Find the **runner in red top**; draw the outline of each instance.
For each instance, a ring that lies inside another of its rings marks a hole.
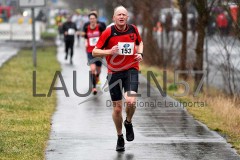
[[[115,25],[107,28],[100,37],[93,51],[93,56],[99,57],[106,56],[107,63],[108,67],[108,80],[110,91],[111,98],[113,102],[113,112],[112,116],[115,124],[118,136],[116,151],[121,151],[125,150],[124,144],[125,145],[123,136],[122,131],[122,88],[124,88],[124,95],[126,107],[126,120],[124,121],[124,125],[126,129],[126,137],[127,141],[134,141],[134,135],[132,123],[132,118],[135,111],[136,105],[136,96],[138,88],[138,77],[139,63],[143,57],[143,44],[137,29],[134,25],[127,25],[128,11],[123,6],[115,7],[113,18]]]
[[[94,95],[97,94],[96,84],[99,82],[99,78],[101,70],[102,63],[101,60],[103,59],[95,58],[92,56],[92,52],[100,36],[105,29],[105,26],[101,25],[101,23],[97,23],[97,14],[95,13],[90,13],[89,16],[89,22],[86,23],[83,28],[83,34],[85,38],[86,52],[87,50],[88,63],[89,63],[92,75],[92,81],[93,89],[92,91]]]
[[[134,46],[138,46],[140,43],[142,41],[137,29],[136,26],[126,24],[126,28],[122,31],[118,29],[119,28],[115,25],[114,25],[106,29],[106,30],[100,38],[98,43],[97,43],[96,47],[100,49],[110,49],[114,46],[118,45],[118,47],[119,51],[117,51],[119,54],[112,55],[106,56],[106,58],[108,65],[108,72],[111,73],[127,70],[131,68],[136,68],[134,69],[139,70],[139,63],[135,59],[137,53],[136,51],[136,47]]]

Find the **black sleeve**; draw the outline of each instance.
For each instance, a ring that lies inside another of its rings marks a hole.
[[[89,37],[87,37],[87,33],[88,23],[85,23],[83,27],[83,31],[85,34],[84,38],[88,39],[87,38]]]
[[[75,22],[74,24],[73,22],[75,31],[79,31],[78,30]]]
[[[91,22],[86,22],[85,24],[84,22],[83,29],[83,30],[81,31],[86,32],[84,30],[86,29],[84,28],[88,28],[87,27],[90,23]]]
[[[104,26],[100,25],[99,24],[99,29],[101,33],[106,29]]]
[[[103,22],[99,22],[100,30],[102,33],[106,28],[106,24]]]
[[[63,33],[67,31],[66,23],[65,22],[62,26],[62,29]]]

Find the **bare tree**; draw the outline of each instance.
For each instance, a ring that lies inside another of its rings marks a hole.
[[[227,93],[232,96],[236,96],[240,94],[240,83],[239,85],[240,77],[240,61],[237,60],[240,58],[240,50],[238,46],[240,45],[240,41],[234,36],[226,36],[216,35],[211,38],[212,44],[212,46],[216,46],[217,47],[212,47],[211,54],[212,52],[212,61],[210,61],[211,67],[213,71],[212,74],[217,71],[220,71],[221,75],[221,77],[217,77],[217,75],[214,76],[215,79],[216,77],[223,87],[223,88],[226,92]],[[220,78],[221,78],[222,76],[222,82]],[[218,56],[218,58],[215,57]]]
[[[180,60],[180,70],[181,70],[185,71],[186,69],[187,53],[187,36],[188,26],[187,15],[188,9],[187,4],[188,0],[178,0],[179,5],[180,7],[180,11],[182,15],[181,22],[182,41],[181,53]],[[187,78],[187,74],[181,74],[181,77],[186,80]]]
[[[144,46],[144,51],[146,55],[144,58],[145,63],[153,65],[159,66],[159,64],[163,64],[163,54],[160,49],[156,40],[153,35],[153,29],[155,24],[154,17],[159,14],[159,8],[161,7],[161,3],[157,0],[153,0],[151,1],[147,0],[137,1],[137,2],[132,0],[132,3],[136,3],[135,5],[137,6],[143,17],[143,29],[144,27],[143,40],[145,45]]]
[[[233,19],[231,12],[230,3],[226,3],[228,4],[222,4],[222,8],[226,11],[228,12],[228,16],[231,22],[233,22],[233,26],[230,26],[231,30],[232,28],[234,34],[232,34],[228,36],[223,36],[217,35],[212,38],[214,40],[215,44],[218,48],[213,50],[216,50],[219,56],[216,61],[215,59],[215,64],[213,61],[212,64],[218,69],[220,69],[223,80],[223,85],[226,92],[232,96],[236,96],[240,94],[240,87],[239,83],[240,77],[240,63],[238,59],[240,58],[239,56],[240,51],[238,46],[240,45],[240,41],[239,39],[240,33],[239,22],[240,19],[237,15],[237,19]],[[235,4],[240,8],[240,2],[235,0]],[[229,0],[228,0],[227,2],[233,2]],[[230,22],[229,25],[231,24]]]
[[[145,62],[149,64],[158,65],[163,63],[163,54],[161,53],[156,41],[153,36],[153,29],[154,25],[153,16],[153,5],[152,1],[144,0],[146,1],[142,1],[143,5],[142,4],[143,16],[143,20],[144,18],[143,24],[146,29],[146,36],[144,40],[146,43],[145,48],[145,52],[148,54],[145,59]]]
[[[234,22],[233,25],[234,23],[235,34],[238,38],[239,40],[240,38],[240,1],[239,0],[235,0],[233,1],[237,6],[238,10],[237,15],[237,21],[235,22],[234,20]],[[231,0],[227,0],[229,1]]]
[[[197,34],[198,32],[196,51],[196,59],[194,65],[194,71],[203,71],[204,51],[204,47],[205,31],[206,26],[207,28],[208,22],[209,14],[213,5],[215,1],[216,0],[212,0],[209,5],[208,0],[193,0],[193,3],[198,13],[197,28]],[[202,75],[200,74],[195,74],[194,79],[194,88],[196,89],[201,81],[202,77]]]
[[[84,0],[68,0],[67,3],[68,3],[70,8],[74,10],[75,9],[82,8],[86,8],[93,9],[100,8],[104,7],[102,0],[86,0],[88,1]]]
[[[113,15],[114,7],[116,7],[117,3],[116,1],[108,0],[104,0],[105,6],[105,10],[107,14],[107,19],[111,22],[112,17]]]

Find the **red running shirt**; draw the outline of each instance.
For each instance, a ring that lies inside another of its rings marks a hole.
[[[102,49],[110,49],[114,46],[118,44],[120,43],[118,42],[123,42],[127,44],[127,47],[129,43],[134,44],[133,50],[131,51],[132,55],[118,55],[120,54],[106,56],[106,59],[108,67],[108,73],[113,73],[115,72],[127,70],[131,68],[135,68],[135,69],[139,70],[139,62],[134,59],[136,55],[136,45],[139,45],[142,40],[140,36],[137,28],[133,25],[127,25],[126,29],[123,31],[118,30],[115,24],[114,26],[109,27],[103,32],[98,41],[96,45],[97,48]],[[119,50],[121,51],[123,49],[123,53],[125,50],[125,48],[123,48]]]
[[[91,53],[97,43],[98,40],[100,36],[104,29],[105,28],[101,27],[98,23],[95,28],[96,29],[91,29],[90,27],[90,23],[89,25],[84,26],[85,37],[87,40],[87,45],[86,49],[88,53]]]

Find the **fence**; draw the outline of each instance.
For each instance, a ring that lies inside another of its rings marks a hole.
[[[4,23],[0,24],[0,40],[10,40],[27,41],[31,41],[32,39],[32,25],[30,24],[17,24]],[[36,22],[35,28],[36,30],[36,40],[39,41],[41,37],[41,33],[45,30],[44,24],[41,22]]]

